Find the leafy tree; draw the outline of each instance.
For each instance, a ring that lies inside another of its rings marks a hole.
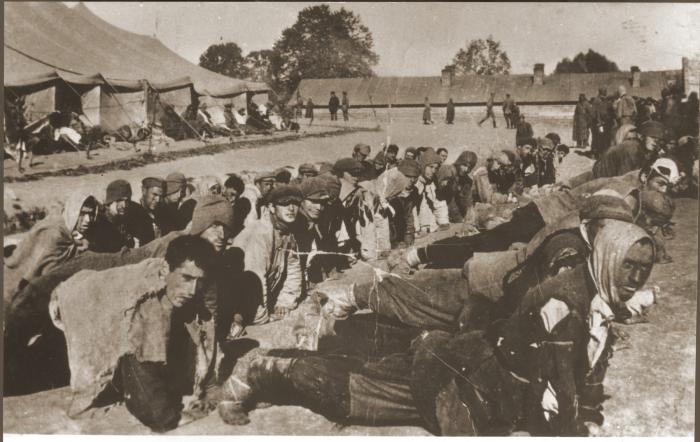
[[[590,49],[586,54],[582,52],[576,55],[573,60],[565,58],[557,64],[554,73],[558,74],[565,73],[589,73],[612,72],[619,72],[618,66],[603,55]]]
[[[252,51],[246,56],[244,61],[246,69],[248,73],[248,78],[253,81],[268,82],[268,83],[272,81],[271,67],[272,60],[275,55],[274,51],[270,50],[262,50],[258,51]]]
[[[377,64],[379,57],[373,50],[373,37],[369,30],[353,12],[343,8],[333,12],[328,5],[323,4],[307,7],[298,14],[296,23],[283,31],[281,38],[276,41],[273,48],[275,53],[271,59],[271,76],[282,93],[291,94],[302,78],[342,78],[374,76],[373,67]]]
[[[461,48],[455,56],[453,62],[457,72],[483,75],[506,74],[510,74],[511,63],[507,54],[500,46],[500,42],[495,41],[490,34],[486,40],[480,39],[470,41],[465,48]]]
[[[248,76],[248,70],[245,64],[245,60],[241,49],[236,43],[230,42],[210,45],[200,57],[199,65],[204,68],[234,78],[244,78]]]

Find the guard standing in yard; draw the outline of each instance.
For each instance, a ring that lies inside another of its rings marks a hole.
[[[486,103],[486,115],[483,119],[478,122],[478,125],[481,126],[483,122],[490,118],[492,119],[493,127],[494,128],[498,127],[496,125],[495,116],[493,111],[495,92],[491,92],[489,97]]]
[[[600,88],[598,94],[593,100],[592,105],[593,109],[592,128],[592,150],[596,158],[600,157],[610,146],[612,128],[614,120],[614,110],[611,102],[608,98],[606,88]]]
[[[343,91],[342,93],[341,110],[342,108],[343,117],[345,122],[349,121],[349,99],[346,91]]]
[[[448,124],[452,124],[454,123],[455,113],[455,108],[454,103],[452,98],[450,98],[447,104],[446,109],[446,123]]]
[[[334,91],[332,91],[331,94],[329,101],[328,108],[329,106],[330,117],[331,121],[337,121],[337,113],[340,106],[340,102]]]

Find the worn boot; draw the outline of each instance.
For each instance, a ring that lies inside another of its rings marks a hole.
[[[322,314],[333,317],[337,319],[345,319],[358,310],[354,294],[354,290],[355,284],[346,282],[336,281],[328,281],[318,285],[316,291],[322,305]]]

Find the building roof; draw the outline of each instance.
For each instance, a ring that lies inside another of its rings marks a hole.
[[[141,81],[147,81],[158,89],[166,89],[191,84],[200,95],[222,96],[239,94],[243,92],[263,92],[270,89],[266,84],[227,77],[200,67],[184,59],[169,49],[156,38],[132,33],[111,25],[94,14],[82,3],[71,9],[59,2],[5,2],[4,87],[28,87],[37,86],[59,78],[80,84],[101,84],[106,80],[117,86],[139,88]]]
[[[303,79],[297,89],[306,102],[311,97],[315,105],[325,105],[328,101],[331,90],[340,96],[343,91],[347,92],[351,106],[420,106],[428,96],[430,103],[446,103],[450,97],[457,104],[484,104],[492,90],[496,94],[496,99],[501,101],[508,92],[519,103],[545,104],[576,103],[581,92],[589,98],[596,95],[600,87],[606,86],[609,95],[615,92],[619,85],[626,85],[629,94],[637,96],[660,98],[661,90],[668,85],[669,80],[679,81],[681,70],[659,71],[641,72],[639,88],[632,88],[632,72],[581,74],[555,74],[544,77],[544,85],[535,85],[531,74],[505,75],[464,75],[453,78],[451,87],[443,86],[440,76],[430,77],[386,77],[319,79]],[[290,103],[296,100],[296,92],[291,98]]]

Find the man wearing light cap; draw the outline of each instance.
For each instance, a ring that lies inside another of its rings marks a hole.
[[[162,236],[163,226],[158,209],[162,201],[163,195],[163,182],[160,178],[149,177],[142,180],[142,196],[140,203],[130,202],[129,206],[126,213],[126,230],[133,236],[137,242],[136,247],[145,245],[151,241]]]
[[[640,169],[644,164],[657,158],[659,152],[663,146],[666,133],[666,129],[663,124],[656,121],[648,121],[641,125],[638,130],[641,139],[628,139],[617,145],[610,148],[593,166],[593,178],[619,176],[636,169]]]
[[[369,145],[360,143],[355,146],[353,150],[352,158],[360,162],[363,168],[363,173],[359,177],[359,181],[365,181],[373,179],[377,176],[373,164],[367,160],[371,152],[371,148]]]
[[[303,198],[301,191],[295,186],[281,185],[271,190],[266,197],[269,216],[260,218],[244,228],[242,232],[234,239],[233,246],[239,248],[244,258],[244,270],[248,275],[251,271],[255,276],[255,281],[251,281],[243,287],[246,299],[256,299],[259,301],[253,324],[267,323],[271,318],[280,319],[297,306],[302,292],[303,281],[299,257],[291,252],[298,252],[293,233],[294,224]]]

